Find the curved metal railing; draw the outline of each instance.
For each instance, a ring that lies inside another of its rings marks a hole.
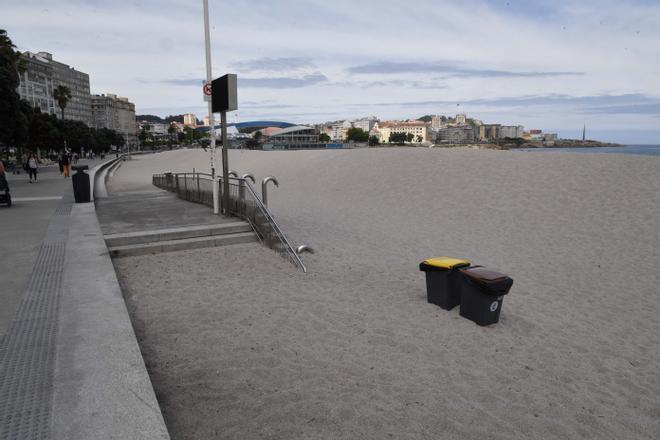
[[[262,243],[279,253],[305,272],[307,269],[294,247],[275,220],[273,215],[256,192],[249,180],[251,176],[240,177],[229,177],[229,212],[247,221],[255,232]],[[153,175],[152,181],[155,186],[176,193],[178,197],[188,201],[213,206],[213,176],[206,173],[166,173]],[[224,211],[222,178],[220,178],[220,205]]]

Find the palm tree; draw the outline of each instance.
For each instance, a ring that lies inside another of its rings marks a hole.
[[[62,85],[58,85],[53,92],[54,99],[58,101],[58,105],[61,109],[62,118],[60,119],[64,120],[64,111],[67,104],[72,97],[70,89],[67,87]]]

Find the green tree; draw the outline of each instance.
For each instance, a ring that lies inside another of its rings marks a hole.
[[[138,133],[138,138],[143,145],[146,145],[146,141],[150,138],[149,130],[149,126],[150,125],[147,124],[143,125],[139,134]]]
[[[413,141],[415,136],[411,133],[407,133],[406,136],[406,140],[407,142],[411,142]]]
[[[30,116],[28,140],[25,145],[32,151],[39,149],[47,149],[51,147],[63,145],[63,140],[61,127],[58,120],[54,115],[43,113],[36,107]]]
[[[322,143],[329,143],[331,140],[330,136],[326,133],[321,133],[319,136],[319,141]]]
[[[391,143],[395,143],[401,145],[402,145],[406,142],[408,138],[406,134],[407,133],[391,133],[389,138],[389,142]]]
[[[187,126],[185,126],[183,130],[184,138],[185,136],[185,141],[187,144],[191,144],[194,142],[195,138],[195,134],[196,130],[191,127]]]
[[[346,140],[348,141],[363,142],[367,142],[369,139],[369,133],[360,128],[350,128],[349,130],[348,128]]]
[[[53,92],[53,96],[57,102],[61,110],[61,119],[64,120],[64,111],[68,103],[72,96],[69,88],[63,85],[58,85]]]
[[[421,135],[417,135],[419,136],[416,136],[416,142],[420,143],[423,142],[423,137]]]
[[[171,150],[172,143],[172,140],[177,131],[176,126],[174,123],[175,122],[171,122],[168,128],[168,145]]]
[[[20,84],[20,78],[19,74],[22,69],[20,59],[20,52],[16,50],[14,45],[5,30],[0,29],[0,143],[20,147],[26,142],[27,138],[29,122],[28,116],[25,112],[30,107],[23,104],[17,91]]]
[[[369,137],[369,141],[368,141],[370,146],[375,146],[380,144],[379,139],[378,137],[374,135]]]

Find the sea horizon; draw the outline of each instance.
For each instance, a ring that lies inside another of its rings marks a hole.
[[[595,153],[620,154],[645,155],[648,156],[660,156],[660,144],[629,144],[616,147],[581,147],[555,148],[551,147],[535,148],[524,148],[515,151],[526,151],[543,152],[547,151],[558,152]]]

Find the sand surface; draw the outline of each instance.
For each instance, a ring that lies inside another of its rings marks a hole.
[[[400,148],[339,151],[267,152],[231,151],[231,168],[262,178],[274,174],[282,185],[269,191],[270,206],[291,240],[312,245],[318,253],[304,256],[310,272],[306,275],[271,251],[256,244],[119,259],[115,263],[162,409],[173,439],[531,439],[660,439],[660,158],[616,155]],[[461,256],[510,275],[516,282],[505,299],[500,324],[484,328],[426,302],[424,275],[417,270],[420,260],[437,255]],[[208,168],[208,154],[198,150],[170,152],[138,158],[119,168],[109,191],[150,189],[152,173]]]

